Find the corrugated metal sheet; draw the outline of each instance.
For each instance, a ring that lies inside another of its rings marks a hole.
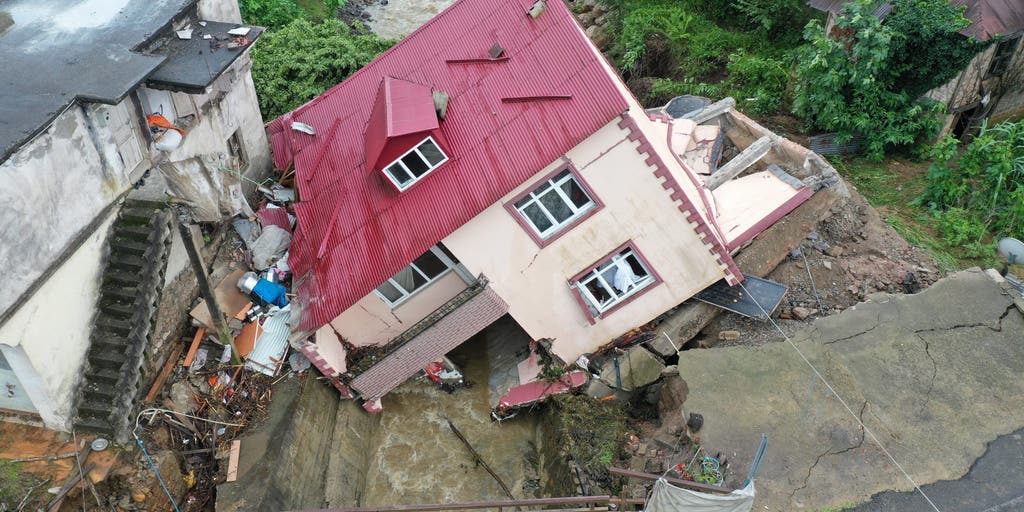
[[[245,367],[251,370],[273,376],[282,362],[288,348],[288,340],[290,329],[288,324],[291,313],[290,305],[283,308],[266,320],[262,326],[263,332],[256,341],[253,350],[247,355]]]
[[[299,226],[291,247],[289,264],[303,279],[296,288],[303,307],[302,328],[324,325],[429,248],[629,108],[613,77],[604,70],[599,55],[562,2],[549,2],[547,11],[535,20],[525,14],[534,0],[460,0],[353,76],[316,99],[267,125],[277,167],[285,168],[294,160],[301,202],[295,206]],[[379,173],[366,168],[364,135],[383,77],[393,77],[447,92],[451,101],[439,131],[451,160],[401,194],[393,189]],[[447,62],[454,59],[484,58],[495,43],[502,45],[509,60],[490,62]],[[571,100],[503,102],[502,98],[571,95]],[[318,135],[312,136],[289,129],[293,119],[313,126]]]
[[[952,5],[963,6],[968,6],[964,16],[972,20],[972,24],[959,33],[972,36],[981,41],[986,41],[998,35],[1010,35],[1024,30],[1024,1],[1020,0],[951,0]]]
[[[367,400],[372,400],[383,396],[414,375],[428,364],[452,350],[508,312],[508,306],[489,286],[484,290],[411,340],[400,348],[351,381],[351,388],[357,391]]]

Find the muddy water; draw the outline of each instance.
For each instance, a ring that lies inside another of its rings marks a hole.
[[[483,458],[508,486],[517,499],[534,497],[532,491],[523,492],[523,484],[535,474],[528,460],[534,460],[536,421],[531,415],[524,415],[499,424],[491,420],[488,402],[488,367],[485,340],[479,339],[467,343],[451,356],[462,365],[465,374],[474,386],[448,394],[424,382],[410,381],[384,398],[384,411],[376,436],[377,454],[371,462],[363,495],[363,506],[456,502],[507,499],[498,484],[483,468],[476,465],[472,456],[448,426],[445,418],[450,419],[466,437]]]
[[[386,6],[376,1],[364,9],[372,18],[367,24],[374,33],[387,38],[400,38],[406,36],[414,30],[452,4],[455,0],[389,0]]]

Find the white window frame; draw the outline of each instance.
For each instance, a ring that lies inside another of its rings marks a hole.
[[[597,315],[606,312],[655,282],[656,279],[652,271],[632,247],[628,247],[612,255],[576,281],[575,285],[590,307]],[[612,284],[607,282],[602,273],[611,266],[617,265],[619,261],[624,260],[632,255],[645,271],[647,275],[632,285],[629,289],[620,294],[616,290]],[[590,281],[597,281],[613,299],[607,303],[602,305],[586,286]]]
[[[450,159],[442,148],[432,136],[427,136],[425,139],[384,167],[382,171],[395,187],[400,191],[405,191],[416,183],[421,180]],[[403,158],[415,152],[423,162],[427,164],[428,168],[424,173],[417,177],[408,168],[402,160]],[[435,165],[431,165],[429,161],[422,153],[419,148],[429,141],[436,147],[443,157],[443,159]],[[400,166],[412,179],[403,185],[393,176],[389,169],[396,164]]]
[[[411,261],[406,268],[410,268],[427,281],[423,285],[411,291],[408,291],[391,277],[386,281],[403,295],[393,302],[376,288],[374,289],[374,293],[384,302],[394,308],[402,304],[423,290],[427,289],[435,282],[439,280],[454,270],[457,264],[449,257],[445,253],[441,248],[436,245],[426,251],[431,253],[439,259],[447,268],[436,276],[431,279]]]
[[[565,169],[568,173],[563,178],[552,177],[530,191],[515,202],[512,206],[541,239],[545,239],[561,231],[597,206],[597,202],[583,184],[571,170]],[[562,222],[557,222],[555,218],[545,205],[540,200],[540,196],[552,189],[556,194],[573,212],[571,216]],[[582,207],[577,207],[571,199],[566,195],[561,186],[570,180],[576,183],[590,201]],[[542,231],[535,225],[530,217],[525,213],[525,209],[535,203],[552,224],[549,228]],[[521,207],[515,204],[528,198],[530,199]]]

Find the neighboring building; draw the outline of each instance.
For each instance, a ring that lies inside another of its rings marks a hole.
[[[176,237],[171,238],[162,185],[147,197],[134,189],[164,181],[158,166],[168,173],[168,191],[193,204],[230,203],[238,173],[263,173],[269,169],[269,152],[250,74],[247,50],[262,30],[254,27],[243,37],[226,34],[241,22],[236,0],[101,1],[9,0],[0,5],[0,58],[5,72],[0,80],[0,173],[6,185],[0,189],[0,259],[6,273],[0,292],[0,409],[8,419],[38,421],[53,429],[69,430],[77,417],[79,426],[103,428],[121,420],[110,415],[116,404],[132,403],[162,284],[171,282],[186,267]],[[146,119],[156,113],[177,127],[164,131]]]
[[[949,0],[952,5],[966,7],[964,16],[973,22],[960,33],[966,37],[972,37],[982,42],[995,41],[973,58],[960,74],[947,83],[928,92],[926,96],[944,104],[948,112],[941,133],[951,133],[958,137],[976,132],[986,119],[991,123],[1024,116],[1024,40],[1024,3],[1019,0]],[[808,0],[808,6],[829,13],[825,31],[831,34],[837,18],[847,0]],[[893,10],[893,4],[882,1],[873,13],[883,18]]]
[[[802,182],[768,163],[804,177],[835,172],[816,155],[767,131],[736,111],[724,107],[713,120],[674,120],[646,113],[560,1],[506,0],[460,0],[351,77],[295,111],[267,124],[276,167],[295,168],[300,199],[296,206],[298,226],[289,255],[301,319],[295,342],[344,394],[364,399],[367,410],[380,410],[377,398],[507,314],[533,340],[547,340],[554,355],[568,362],[663,314],[716,282],[738,283],[744,278],[730,254],[811,195],[817,178]],[[363,358],[356,369],[348,369],[352,348],[384,347],[372,366]],[[736,156],[712,174],[721,152]],[[300,341],[316,329],[316,343]]]

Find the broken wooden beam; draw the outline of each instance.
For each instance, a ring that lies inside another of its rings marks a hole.
[[[184,344],[178,342],[173,349],[171,354],[168,358],[149,391],[144,399],[144,403],[150,403],[154,401],[157,395],[170,375],[180,356],[184,349]]]
[[[205,327],[200,326],[195,334],[185,358],[182,363],[182,366],[190,367],[194,359],[196,353],[202,340],[205,336]]]
[[[733,489],[715,486],[687,480],[666,477],[665,480],[669,483],[676,486],[696,491],[721,494],[728,494],[734,491]],[[609,467],[609,473],[613,475],[649,481],[657,481],[663,477],[659,475],[613,467]]]
[[[723,114],[733,109],[736,103],[732,97],[727,97],[708,106],[701,110],[691,112],[683,116],[682,119],[689,119],[693,121],[697,124],[701,124],[708,120]]]
[[[704,181],[709,190],[713,190],[735,177],[761,159],[770,151],[774,144],[773,140],[768,136],[763,136],[746,148],[738,155],[722,166]]]
[[[509,488],[503,481],[482,458],[476,450],[472,446],[467,439],[455,425],[447,417],[446,420],[452,431],[462,442],[472,454],[476,462],[482,466],[497,482],[502,489],[504,493],[508,496],[510,500],[516,500]]]
[[[87,474],[92,470],[95,465],[96,464],[90,463],[82,468],[82,471],[75,474],[69,478],[47,505],[47,510],[50,512],[56,512],[59,508],[64,498],[71,489],[75,487],[84,477]]]
[[[225,482],[235,482],[238,477],[238,467],[240,455],[240,440],[232,440],[230,446],[228,465]]]

